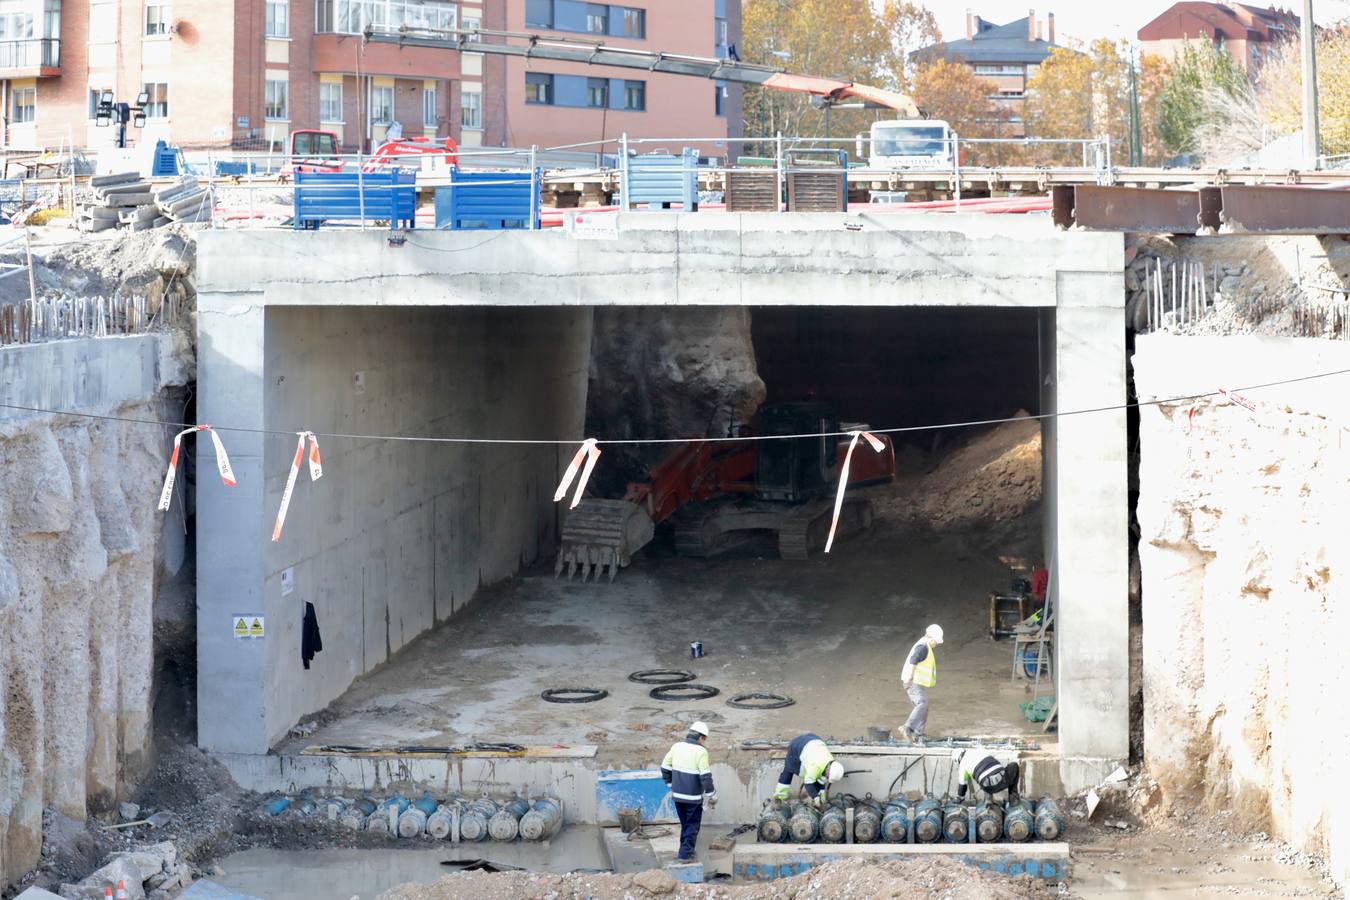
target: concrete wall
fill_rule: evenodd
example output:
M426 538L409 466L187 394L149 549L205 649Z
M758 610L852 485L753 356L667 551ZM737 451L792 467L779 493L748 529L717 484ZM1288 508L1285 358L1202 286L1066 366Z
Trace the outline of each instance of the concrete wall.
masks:
M157 572L167 544L182 538L181 518L163 517L154 510L172 433L169 429L0 408L0 675L0 885L9 884L38 861L43 809L50 806L76 819L111 806L147 766L151 739L152 612ZM185 374L161 349L170 339L151 335L0 348L0 403L152 420L181 418L181 407L164 402L162 390Z
M1257 406L1253 412L1220 396L1142 407L1139 517L1142 578L1145 763L1172 805L1232 811L1236 828L1267 830L1292 844L1328 854L1335 878L1350 881L1350 812L1333 788L1350 736L1344 697L1350 666L1343 644L1350 631L1350 554L1342 537L1345 511L1350 504L1350 433L1345 413L1346 375L1244 391L1241 386L1350 369L1350 346L1333 341L1249 336L1195 337L1139 336L1133 363L1140 402L1226 388L1243 394Z
M545 445L494 447L320 437L325 476L318 483L299 482L280 543L270 542L272 524L294 454L296 430L351 434L579 439L582 428L590 335L590 310L524 309L254 308L238 315L203 303L201 403L203 420L245 422L279 433L231 441L239 487L230 490L203 478L198 597L200 742L211 749L263 752L304 715L320 709L419 634L466 607L481 586L499 581L551 551L556 543L556 509L550 496L571 449ZM307 671L300 664L301 619L306 601L315 604L325 647ZM264 614L267 636L261 641L235 639L231 629L235 614ZM243 334L232 328L260 318L262 327ZM210 450L199 450L199 465L212 469ZM283 594L282 573L293 574L293 589Z

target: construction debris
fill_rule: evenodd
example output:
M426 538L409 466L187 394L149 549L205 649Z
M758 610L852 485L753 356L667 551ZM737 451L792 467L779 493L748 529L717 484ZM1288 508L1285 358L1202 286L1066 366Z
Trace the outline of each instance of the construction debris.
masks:
M150 181L143 180L136 171L92 177L90 181L97 203L83 207L76 225L83 231L94 232L123 227L136 231L159 227L174 222L201 222L210 220L212 207L210 187L201 185L195 177L185 177L167 187L156 189Z

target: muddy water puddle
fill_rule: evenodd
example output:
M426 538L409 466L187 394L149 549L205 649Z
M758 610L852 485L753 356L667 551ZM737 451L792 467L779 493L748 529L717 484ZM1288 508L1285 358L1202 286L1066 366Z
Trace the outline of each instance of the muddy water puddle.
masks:
M1135 850L1128 858L1080 854L1073 859L1072 895L1087 900L1133 898L1141 900L1185 898L1240 897L1327 897L1330 886L1313 870L1303 866L1282 864L1265 854L1237 847L1231 853L1198 855L1160 852L1140 858Z
M531 870L561 873L581 869L610 869L603 843L602 828L591 826L567 826L550 844L485 842L458 845L428 843L423 849L336 849L291 851L257 848L233 854L219 861L225 874L211 880L245 894L265 900L319 900L329 898L370 900L381 892L398 885L412 882L428 884L459 869L441 864L443 860L484 860Z

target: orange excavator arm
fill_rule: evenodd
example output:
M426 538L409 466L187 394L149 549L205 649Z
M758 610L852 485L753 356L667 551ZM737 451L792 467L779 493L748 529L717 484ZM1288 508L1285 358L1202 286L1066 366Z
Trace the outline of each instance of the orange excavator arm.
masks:
M851 99L862 101L865 106L895 110L901 118L920 118L920 111L909 96L891 91L866 85L813 76L778 73L771 76L761 83L764 87L791 92L804 93L820 97L831 105Z

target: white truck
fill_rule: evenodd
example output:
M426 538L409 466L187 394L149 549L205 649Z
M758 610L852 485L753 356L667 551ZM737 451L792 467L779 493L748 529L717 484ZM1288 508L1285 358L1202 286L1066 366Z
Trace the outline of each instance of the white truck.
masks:
M858 134L855 148L858 159L868 158L868 167L876 169L949 169L953 167L954 153L954 136L946 121L923 119L877 121L871 127L869 135ZM864 145L870 135L870 153Z

